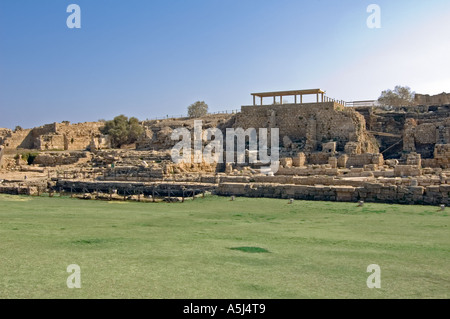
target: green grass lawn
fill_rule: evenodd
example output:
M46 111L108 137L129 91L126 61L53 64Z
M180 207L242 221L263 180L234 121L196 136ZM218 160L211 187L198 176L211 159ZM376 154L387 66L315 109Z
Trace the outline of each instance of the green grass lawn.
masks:
M439 212L437 207L367 204L362 209L353 203L295 201L291 206L287 200L238 198L235 202L222 197L210 197L178 204L87 201L67 198L27 197L0 195L0 298L282 298L450 298L450 239L448 211ZM69 274L65 271L70 263L81 266L81 289L68 289L66 283ZM369 275L366 271L369 264L378 264L381 268L381 289L369 289L365 283Z

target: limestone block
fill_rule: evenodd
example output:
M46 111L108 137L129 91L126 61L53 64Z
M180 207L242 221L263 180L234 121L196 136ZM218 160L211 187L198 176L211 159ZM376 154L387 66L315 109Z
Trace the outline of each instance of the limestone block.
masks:
M326 143L323 143L322 146L322 152L332 155L334 155L336 153L336 149L337 143L335 142L330 142Z
M339 168L343 168L347 167L348 155L344 154L344 155L339 156L337 160L337 165Z
M280 161L280 165L285 168L289 168L292 167L293 162L292 158L281 158Z
M304 167L306 162L306 157L305 153L301 152L297 154L297 156L292 159L292 166L297 167Z
M335 157L331 157L328 159L328 163L331 167L332 168L337 168L338 166L338 159Z

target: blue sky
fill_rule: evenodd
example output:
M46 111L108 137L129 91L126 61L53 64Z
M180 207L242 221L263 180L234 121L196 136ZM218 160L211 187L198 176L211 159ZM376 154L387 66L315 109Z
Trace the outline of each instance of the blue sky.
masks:
M417 1L413 0L379 1L350 0L280 1L252 0L157 0L0 0L0 127L31 127L68 120L72 123L108 119L120 114L144 119L185 113L188 105L198 100L206 101L211 111L232 110L253 103L249 93L280 90L322 88L333 98L348 100L377 99L383 89L406 84L419 93L435 94L450 90L450 0ZM68 29L66 7L73 2L81 7L81 29ZM369 15L365 9L373 2L381 7L381 29L369 29L365 23Z

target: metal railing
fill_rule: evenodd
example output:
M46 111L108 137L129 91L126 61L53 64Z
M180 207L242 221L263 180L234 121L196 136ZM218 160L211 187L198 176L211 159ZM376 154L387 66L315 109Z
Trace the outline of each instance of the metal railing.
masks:
M377 100L367 100L363 101L356 101L344 102L346 103L345 106L348 107L370 107L379 106L379 104Z
M160 120L173 119L188 118L190 117L186 114L181 114L177 115L169 115L157 117L147 118L146 121ZM235 114L240 112L241 111L237 109L235 110L228 110L212 112L208 112L207 115L226 114Z
M324 96L323 98L323 102L334 102L339 104L343 106L346 106L347 101L346 103L344 100L340 100L328 97L329 96Z

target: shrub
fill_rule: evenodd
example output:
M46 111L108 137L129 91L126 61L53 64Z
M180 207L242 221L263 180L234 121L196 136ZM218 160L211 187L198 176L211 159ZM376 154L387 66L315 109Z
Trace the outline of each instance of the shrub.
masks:
M126 144L131 144L137 141L138 138L144 133L144 129L137 118L133 117L129 119L124 115L119 115L112 120L106 122L104 127L101 130L103 134L108 134L111 138L111 142L113 147L119 147Z
M208 105L203 101L197 101L189 106L188 109L188 116L192 118L196 118L204 116L208 114Z
M39 154L40 153L34 153L28 152L30 153L23 153L21 156L23 160L27 161L28 165L32 165L35 159ZM16 158L18 155L17 153Z
M396 86L394 90L387 90L383 91L378 99L378 101L382 106L387 107L393 107L410 106L415 104L414 101L415 92L411 92L411 89L408 87Z

